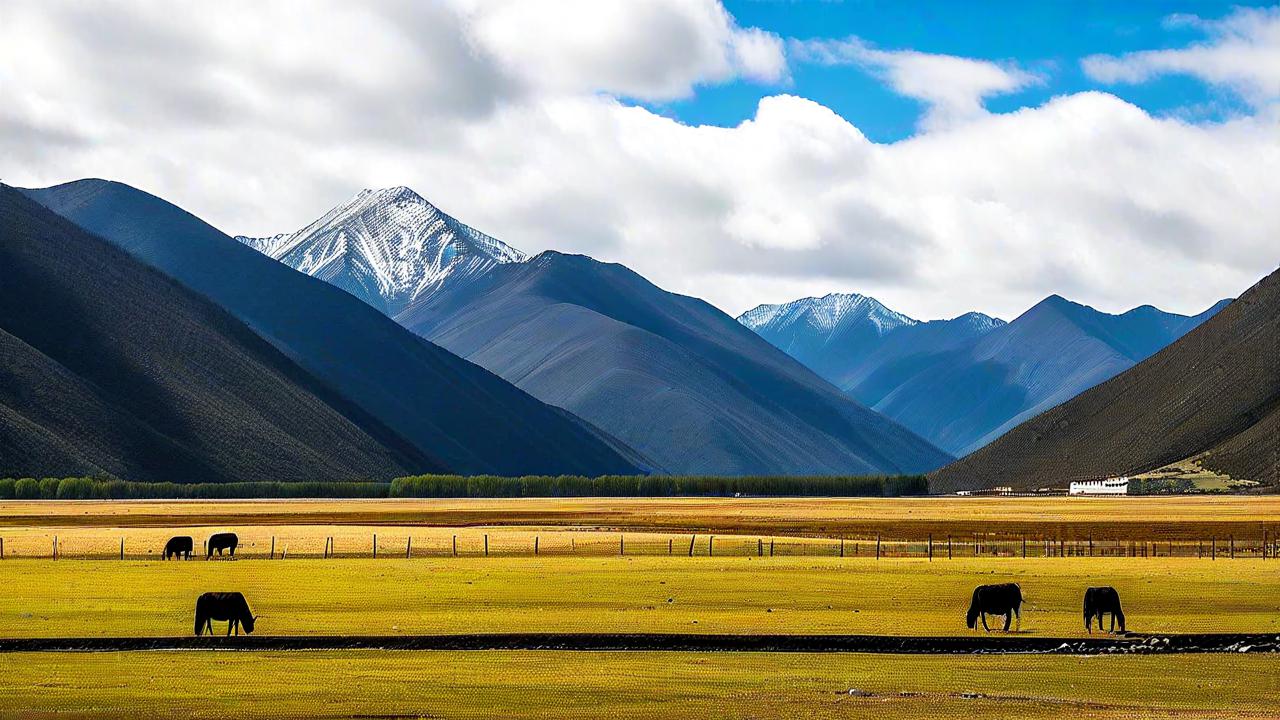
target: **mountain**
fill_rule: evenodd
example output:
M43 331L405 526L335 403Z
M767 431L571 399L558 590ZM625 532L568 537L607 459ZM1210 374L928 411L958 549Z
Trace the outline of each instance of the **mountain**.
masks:
M442 465L324 386L243 324L206 299L4 185L0 187L0 407L0 476L112 475L135 480L189 482L340 480L388 479L399 474L442 469Z
M917 321L887 308L875 299L856 294L830 294L820 298L806 298L779 305L761 305L741 315L738 321L778 348L795 358L821 376L833 382L848 368L856 365L888 335L897 329L918 325Z
M800 321L779 327L781 315L760 327L773 342L785 341L793 353L854 398L902 424L954 455L963 456L991 441L1019 423L1070 398L1145 359L1220 310L1227 300L1194 317L1182 316L1143 306L1120 315L1107 314L1053 295L1008 324L975 312L950 320L922 323L900 315L871 300L857 304L859 313L846 313L831 331L819 323ZM761 316L759 307L739 319L750 327ZM903 318L898 324L885 323L884 317ZM822 305L827 298L808 301Z
M621 265L603 263L584 256L545 252L525 262L497 265L471 283L443 293L398 317L407 327L501 375L542 400L564 408L606 430L672 472L682 474L849 474L921 472L946 462L948 456L915 435L843 396L838 390L712 306L700 300L663 291Z
M176 206L126 185L100 180L86 180L26 192L43 205L114 244L218 304L259 334L304 370L452 472L467 474L605 474L638 472L645 461L616 440L572 415L539 401L491 373L411 333L344 291L283 265L238 242Z
M940 491L1006 485L1021 487L1063 486L1072 480L1140 473L1194 457L1203 467L1241 479L1280 485L1280 274L1278 270L1176 341L1118 375L1019 426L977 452L935 473L931 486Z
M239 236L235 239L302 272L342 288L393 318L413 302L427 300L453 283L475 277L497 264L524 261L524 254L455 220L404 186L380 190L365 190L298 232L265 238Z

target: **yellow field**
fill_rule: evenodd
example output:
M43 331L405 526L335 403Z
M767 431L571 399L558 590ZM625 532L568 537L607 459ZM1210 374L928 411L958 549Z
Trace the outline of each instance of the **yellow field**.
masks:
M969 559L945 561L754 557L488 558L399 560L242 560L218 562L0 561L0 637L190 635L195 597L208 590L241 590L261 617L259 635L549 632L865 633L869 634L940 635L969 633L962 619L975 584L1011 581L1021 582L1027 601L1021 631L1036 635L1082 636L1081 597L1087 585L1112 584L1122 593L1130 630L1157 632L1280 632L1280 573L1270 561L1169 559Z
M349 651L343 652L245 653L154 652L75 654L25 654L6 657L5 671L0 674L0 717L117 718L143 717L254 718L350 717L691 719L698 718L953 718L972 720L991 718L1250 718L1275 717L1280 700L1274 657L1247 655L1109 656L1103 657L742 654L698 653L438 652Z
M1227 536L1244 547L1277 529L1280 499L1268 497L1090 499L933 498L898 500L767 499L127 502L0 502L0 533L6 553L0 567L0 637L163 636L191 634L194 599L205 590L240 590L259 616L258 635L403 635L482 632L966 634L963 616L974 585L1016 580L1027 598L1020 632L1033 636L1084 636L1079 606L1084 587L1106 583L1119 589L1132 632L1280 632L1280 561L1225 558ZM701 718L883 717L994 718L1273 717L1280 697L1274 656L1212 655L1108 656L904 656L843 654L322 651L314 652L192 652L36 653L1 656L0 717L531 717ZM942 538L948 533L1002 540L1009 551L1020 537L1095 537L1121 547L1131 540L1181 540L1184 552L1206 536L1220 538L1220 560L1156 557L974 558L969 546L947 561ZM287 558L178 562L115 558L122 537L130 558L154 558L169 535L190 534L200 541L218 530L235 530L250 559L267 554L272 538ZM923 537L935 533L937 559L873 558L875 533L886 533L885 552L921 554ZM327 537L333 537L339 559L316 560ZM18 558L49 555L56 535L63 560ZM778 556L756 557L773 536ZM695 557L687 557L690 534L697 534ZM371 560L373 534L378 536L380 559ZM836 557L844 535L848 557Z
M1059 497L1037 498L970 497L880 498L590 498L314 500L159 501L0 501L0 525L74 525L111 526L189 524L411 524L457 526L496 525L571 525L581 527L690 528L732 530L760 528L774 532L804 528L839 528L867 524L897 526L928 522L963 526L974 523L1019 525L1025 523L1175 523L1209 525L1219 523L1280 524L1280 495L1262 496L1199 496L1084 498Z

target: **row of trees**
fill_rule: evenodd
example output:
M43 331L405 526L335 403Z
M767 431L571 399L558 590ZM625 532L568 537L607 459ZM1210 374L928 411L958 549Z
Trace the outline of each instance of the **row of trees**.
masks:
M926 495L928 487L924 476L879 476L857 477L811 476L757 476L735 477L695 476L610 476L591 478L580 476L527 476L521 477L424 475L398 478L389 483L364 482L149 483L90 477L0 479L0 499L222 499L245 498L377 498L381 497L460 498L635 496L641 497L754 495L761 496L843 496L848 497Z
M735 477L713 476L607 476L592 478L577 476L528 476L520 477L424 475L398 478L392 481L389 492L392 497L623 497L714 496L752 495L761 496L842 496L849 497L920 495L928 493L927 479L923 476L749 476Z

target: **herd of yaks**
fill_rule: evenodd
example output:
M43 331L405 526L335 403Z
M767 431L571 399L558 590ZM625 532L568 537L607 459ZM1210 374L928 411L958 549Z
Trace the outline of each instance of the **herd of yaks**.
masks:
M246 633L253 633L256 620L244 596L238 592L207 592L197 599L195 618L195 635L200 636L206 629L212 634L212 621L228 622L227 635L238 634L242 627ZM1005 616L1004 631L1008 631L1015 617L1020 622L1020 609L1024 601L1020 586L1015 583L980 585L974 591L966 619L967 628L976 629L979 619L985 631L990 631L986 615ZM1118 593L1112 586L1088 587L1084 595L1083 608L1084 626L1091 634L1093 619L1097 619L1098 629L1102 631L1104 615L1110 615L1110 632L1115 632L1117 623L1121 632L1125 632L1125 619ZM235 533L217 533L210 536L206 544L207 558L227 550L232 557L239 542ZM190 559L195 543L189 535L170 538L164 549L164 559L177 558Z

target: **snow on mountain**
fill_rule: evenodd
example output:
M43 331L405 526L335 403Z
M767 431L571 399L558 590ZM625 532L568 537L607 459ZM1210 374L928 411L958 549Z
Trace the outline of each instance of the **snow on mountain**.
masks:
M446 286L476 276L498 264L524 261L525 254L448 216L406 186L376 190L364 190L298 232L265 238L236 237L239 241L298 270L337 285L392 317L413 303L426 300Z
M802 341L811 343L816 339L823 341L847 331L850 326L855 325L878 336L882 336L900 327L915 325L918 321L889 309L875 299L854 293L832 293L820 298L804 298L783 304L759 306L742 314L738 321L771 341L784 340L779 347L787 351L791 342Z

